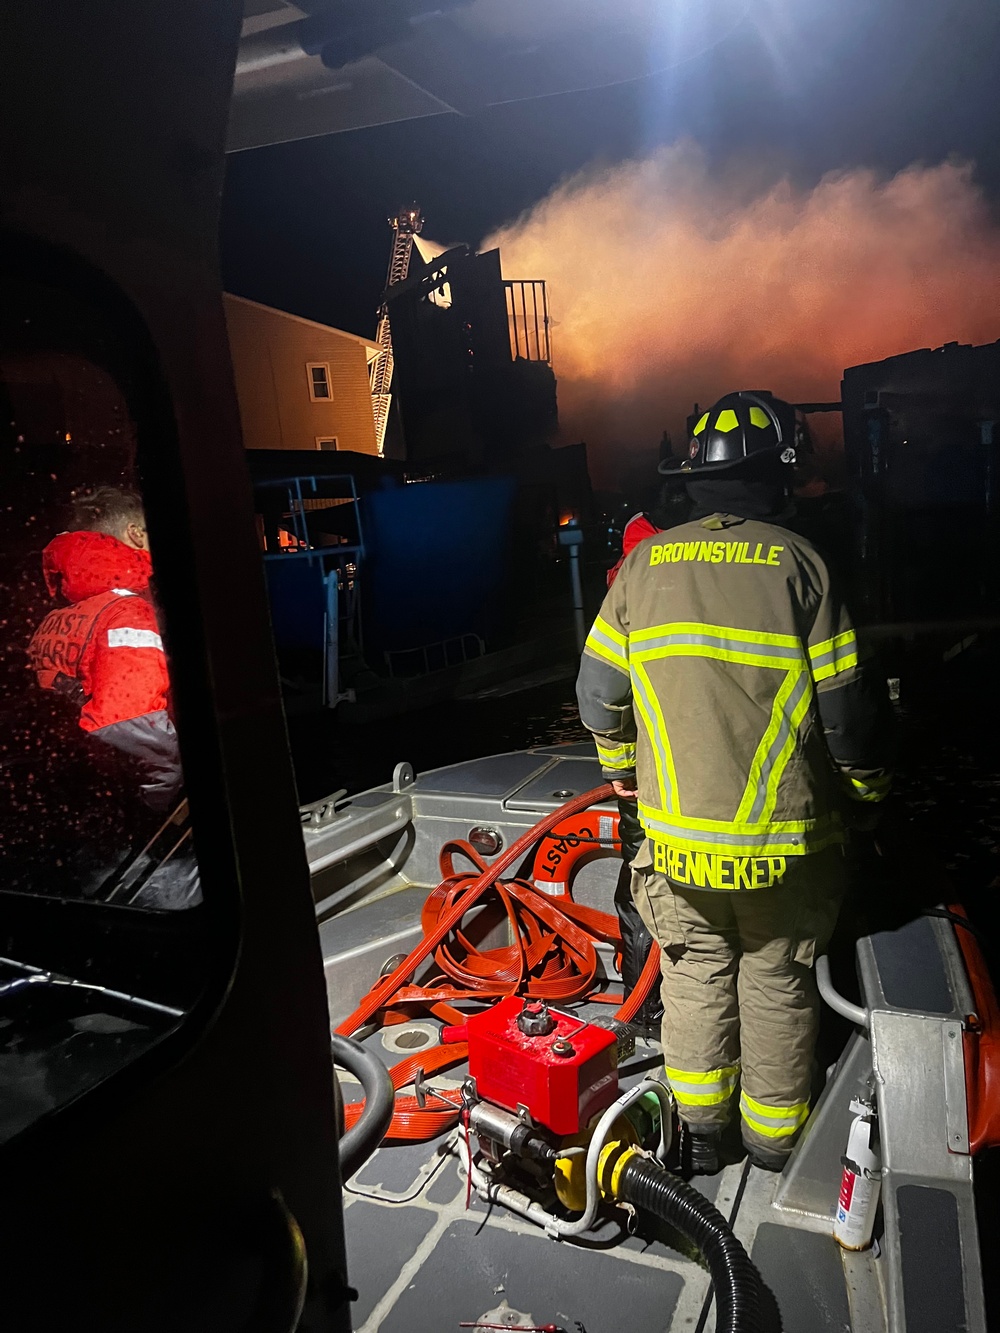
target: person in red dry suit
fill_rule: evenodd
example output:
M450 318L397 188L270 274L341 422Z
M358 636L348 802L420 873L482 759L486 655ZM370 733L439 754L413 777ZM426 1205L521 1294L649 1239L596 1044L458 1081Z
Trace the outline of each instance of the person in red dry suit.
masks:
M43 571L48 591L61 604L42 621L27 650L40 685L68 696L80 709L79 726L90 736L137 760L144 778L140 789L144 802L159 813L173 810L181 801L183 780L177 735L169 713L169 678L161 635L149 589L152 567L141 498L129 490L108 487L96 490L75 502L75 529L58 534L43 552ZM191 872L183 901L159 901L155 892L146 895L145 905L184 906L201 899L195 871Z
M631 894L631 866L646 837L639 821L634 801L619 797L619 834L622 862L614 899L621 932L621 971L625 998L629 996L636 986L652 945L652 938L642 921ZM611 587L626 558L640 541L656 534L662 530L646 512L638 512L629 519L622 530L622 556L607 572L607 587ZM644 1035L658 1038L663 1012L658 986L654 988L633 1021L633 1027Z

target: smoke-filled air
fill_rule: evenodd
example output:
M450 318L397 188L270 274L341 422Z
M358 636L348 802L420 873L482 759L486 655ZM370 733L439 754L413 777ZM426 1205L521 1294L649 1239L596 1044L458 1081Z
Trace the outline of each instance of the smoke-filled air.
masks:
M765 388L794 401L838 399L841 371L848 366L947 341L984 342L1000 338L1000 232L966 164L914 165L888 180L862 169L830 174L809 190L782 179L761 188L731 175L714 176L695 147L679 145L610 168L590 169L562 183L550 196L483 244L500 245L506 277L548 279L554 365L558 379L562 439L587 439L595 477L605 485L654 451L664 427L681 443L685 418L696 400L705 406L731 388Z

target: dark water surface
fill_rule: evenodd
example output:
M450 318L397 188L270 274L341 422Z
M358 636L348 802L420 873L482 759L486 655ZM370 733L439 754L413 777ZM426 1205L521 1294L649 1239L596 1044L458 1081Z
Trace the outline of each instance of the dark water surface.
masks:
M902 701L897 707L899 760L894 794L886 808L883 843L913 883L901 891L931 901L960 896L989 931L1000 884L1000 693L996 686L998 653L986 643L945 666L933 654L917 660L902 680ZM405 759L419 772L493 753L587 738L577 715L572 676L497 698L451 702L376 723L351 724L336 711L288 720L301 801L313 801L343 787L351 794L390 780L395 764Z
M336 712L288 719L300 799L303 803L316 800L341 787L352 793L389 781L396 763L407 760L418 773L489 754L588 738L577 714L573 678L569 678L498 698L454 701L382 721L355 725L344 721Z

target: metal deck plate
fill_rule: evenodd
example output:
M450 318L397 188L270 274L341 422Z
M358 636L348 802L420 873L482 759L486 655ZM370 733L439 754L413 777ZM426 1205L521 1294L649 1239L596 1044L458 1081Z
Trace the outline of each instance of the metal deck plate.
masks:
M516 791L532 777L550 766L552 762L549 757L526 752L516 752L492 756L487 760L475 760L419 775L412 789L417 794L437 793L498 799Z
M505 803L509 810L547 811L555 808L570 798L601 785L604 780L596 758L563 758L559 757L552 766L521 787Z
M782 1333L851 1333L851 1318L840 1255L840 1248L832 1238L811 1232L765 1223L758 1228L752 1247L751 1256L777 1303L780 1312Z
M907 1333L965 1333L969 1326L964 1289L958 1201L951 1191L906 1183L896 1190L896 1204L899 1223L903 1291Z
M552 1322L570 1328L579 1320L592 1333L626 1327L648 1330L668 1328L684 1284L680 1274L656 1268L638 1257L631 1261L550 1241L540 1233L519 1232L495 1219L481 1234L479 1219L453 1221L435 1235L433 1247L380 1325L381 1333L435 1333L458 1328L460 1321L475 1320L504 1300L517 1310L529 1312L536 1323Z
M939 1015L951 1015L954 1011L954 1003L931 919L919 916L897 931L876 933L869 938L875 956L885 1002L894 1008Z
M851 1040L782 1179L738 1164L695 1184L715 1203L758 1264L772 1299L768 1333L858 1333L981 1332L985 1327L965 1112L961 1017L972 1005L948 922L920 920L858 944L859 972L872 1030ZM346 1187L350 1280L362 1291L354 1321L359 1333L442 1333L504 1306L571 1330L578 1319L592 1333L635 1327L655 1333L712 1333L715 1320L709 1276L654 1219L640 1218L636 1235L627 1234L625 1210L609 1210L583 1241L555 1243L529 1222L474 1198L467 1212L455 1133L435 1144L383 1148ZM347 1013L390 953L404 952L416 940L425 888L439 878L438 850L445 839L466 837L475 822L495 825L508 846L532 823L531 815L600 783L600 769L588 752L554 746L541 751L497 756L425 775L404 793L413 803L413 821L400 856L371 848L345 868L340 893L350 894L350 870L357 868L357 894L377 894L321 926L332 1010ZM842 1254L830 1235L853 1096L867 1088L874 1073L884 1165L881 1253ZM577 886L581 899L610 911L618 863L612 856L583 869ZM623 1086L642 1071L661 1063L653 1051L641 1051L621 1072ZM389 1065L401 1058L375 1033L365 1040ZM384 877L376 881L369 859L385 858ZM940 1310L924 1318L940 1287ZM445 1073L454 1087L459 1068Z

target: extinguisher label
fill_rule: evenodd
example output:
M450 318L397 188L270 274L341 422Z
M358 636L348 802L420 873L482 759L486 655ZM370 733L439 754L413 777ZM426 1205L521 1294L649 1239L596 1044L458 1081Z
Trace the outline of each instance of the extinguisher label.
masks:
M839 1198L838 1221L841 1222L845 1220L850 1210L856 1182L858 1178L852 1171L845 1170L842 1175L842 1179Z
M834 1229L834 1236L841 1245L853 1249L865 1248L870 1242L875 1206L877 1202L879 1182L858 1175L847 1168L843 1173Z

